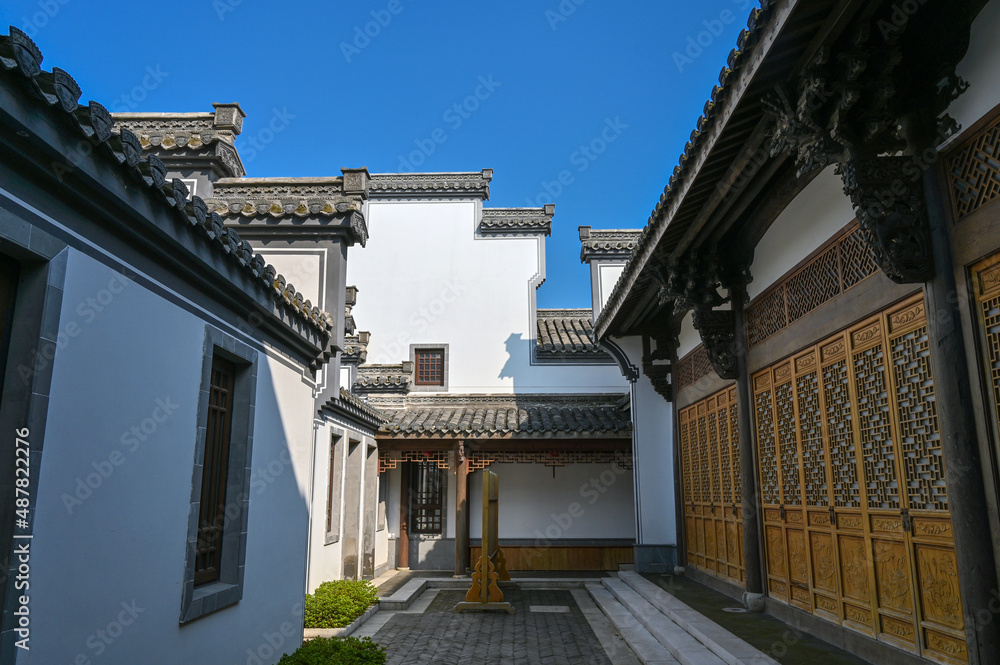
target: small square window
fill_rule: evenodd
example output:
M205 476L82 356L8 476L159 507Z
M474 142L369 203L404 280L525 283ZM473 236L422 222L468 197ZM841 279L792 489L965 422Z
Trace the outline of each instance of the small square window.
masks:
M416 385L444 386L444 349L419 349L415 351L415 367L416 377L415 381Z

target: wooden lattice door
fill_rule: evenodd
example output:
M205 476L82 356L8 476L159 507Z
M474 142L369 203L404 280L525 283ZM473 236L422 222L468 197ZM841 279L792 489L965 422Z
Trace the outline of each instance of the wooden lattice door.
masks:
M768 592L771 597L915 653L948 663L967 662L967 658L952 530L937 419L924 302L918 296L753 375L754 409L759 461Z
M684 516L688 564L716 576L739 583L745 579L743 561L741 493L736 398L735 387L730 387L682 410L680 414L680 438L682 462L682 489L684 496Z

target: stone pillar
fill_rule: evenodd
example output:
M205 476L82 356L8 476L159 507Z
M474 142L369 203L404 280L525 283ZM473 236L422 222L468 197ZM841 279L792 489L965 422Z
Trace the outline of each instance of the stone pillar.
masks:
M409 511L410 489L410 472L409 463L403 462L399 466L401 474L400 503L400 527L398 549L398 560L397 567L403 569L409 569Z
M455 546L455 567L454 576L459 577L465 577L467 568L469 568L469 525L468 492L469 463L464 451L464 442L459 442L455 453L456 469L456 512L455 531L456 535Z
M955 542L955 546L970 663L981 665L1000 663L1000 623L994 598L1000 598L995 563L992 554L989 519L983 471L974 413L972 407L973 400L961 323L949 234L949 218L941 194L943 190L936 168L929 168L923 173L934 265L934 276L924 286L926 300L929 341L934 378L935 395Z
M737 372L736 378L742 503L744 566L746 575L746 589L743 600L748 610L761 613L764 609L764 593L760 530L760 496L758 492L751 407L752 392L751 379L748 369L745 308L746 288L743 283L730 288L731 299L735 323L735 336L734 343Z

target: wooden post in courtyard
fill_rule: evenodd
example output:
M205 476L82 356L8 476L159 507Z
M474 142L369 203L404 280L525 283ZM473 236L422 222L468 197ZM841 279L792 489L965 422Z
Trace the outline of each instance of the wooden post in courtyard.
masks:
M469 566L470 546L469 540L468 499L468 478L469 464L464 451L464 442L460 441L455 455L456 481L456 517L455 528L456 534L455 549L455 567L454 576L459 577L464 577Z
M454 612L473 611L505 611L513 615L515 608L508 602L504 602L504 596L497 583L499 580L510 581L504 555L498 544L498 509L499 479L495 473L483 470L483 509L481 553L472 576L472 584L463 602L458 603L454 608Z
M409 569L409 503L410 485L409 481L410 471L408 462L400 464L401 481L400 500L400 513L399 536L397 554L398 558L397 563L397 567L403 569Z

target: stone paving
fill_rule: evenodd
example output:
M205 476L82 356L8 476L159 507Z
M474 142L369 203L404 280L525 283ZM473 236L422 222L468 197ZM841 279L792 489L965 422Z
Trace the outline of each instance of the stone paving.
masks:
M504 589L505 599L516 608L514 616L503 613L453 613L452 608L464 598L464 591L441 589L423 613L395 613L375 635L374 640L386 648L388 656L387 665L407 665L421 663L496 665L613 665L570 590ZM530 611L538 608L567 607L569 611Z

